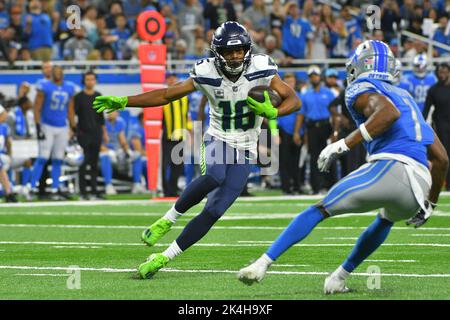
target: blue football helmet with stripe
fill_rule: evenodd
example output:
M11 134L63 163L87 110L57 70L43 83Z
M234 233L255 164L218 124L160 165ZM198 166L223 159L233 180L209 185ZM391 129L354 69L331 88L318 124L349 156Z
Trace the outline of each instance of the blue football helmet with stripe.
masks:
M428 62L428 60L427 55L422 53L423 54L416 55L413 60L413 71L416 76L420 78L426 77L425 76L427 72Z
M388 45L383 42L376 40L369 40L360 44L346 63L347 75L347 79L348 85L356 79L367 78L393 82L396 74L396 59L393 54Z
M251 57L252 45L252 41L250 35L244 26L243 26L237 22L232 21L228 21L220 25L213 35L211 46L211 50L215 57L216 66L223 72L229 75L238 75L243 72L245 68L249 65ZM245 53L244 59L240 61L230 60L226 60L223 55L223 49L232 49L234 48L243 48Z

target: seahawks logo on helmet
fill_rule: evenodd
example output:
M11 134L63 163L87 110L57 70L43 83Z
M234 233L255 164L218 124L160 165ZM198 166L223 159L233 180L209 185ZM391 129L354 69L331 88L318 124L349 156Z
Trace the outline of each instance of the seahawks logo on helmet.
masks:
M214 33L211 45L211 50L215 57L216 67L226 74L234 76L240 74L247 68L250 63L252 48L252 41L250 35L244 26L234 21L229 21L222 24ZM226 60L223 55L223 51L226 49L232 49L234 48L243 48L245 53L244 59L240 61Z

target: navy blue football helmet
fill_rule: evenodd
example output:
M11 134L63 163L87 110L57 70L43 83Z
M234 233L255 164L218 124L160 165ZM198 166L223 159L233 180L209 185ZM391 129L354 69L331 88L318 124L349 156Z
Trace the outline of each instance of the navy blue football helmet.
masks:
M216 66L223 72L230 75L237 75L244 71L244 70L250 63L252 47L252 41L250 35L244 26L243 26L237 22L231 21L227 21L220 26L214 33L211 45L211 50L215 57ZM245 53L244 59L240 61L229 60L227 61L223 56L223 50L226 49L240 48L241 47L244 49Z

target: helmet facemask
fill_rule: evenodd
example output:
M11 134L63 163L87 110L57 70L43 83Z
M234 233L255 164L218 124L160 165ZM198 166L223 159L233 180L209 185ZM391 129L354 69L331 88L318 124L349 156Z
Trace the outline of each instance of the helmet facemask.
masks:
M226 74L234 76L241 74L250 62L251 52L251 46L249 45L229 47L225 48L221 47L217 47L213 45L211 48L216 58L216 61L220 70ZM239 60L229 59L225 59L224 54L225 50L235 50L241 48L244 50L244 55L243 59Z

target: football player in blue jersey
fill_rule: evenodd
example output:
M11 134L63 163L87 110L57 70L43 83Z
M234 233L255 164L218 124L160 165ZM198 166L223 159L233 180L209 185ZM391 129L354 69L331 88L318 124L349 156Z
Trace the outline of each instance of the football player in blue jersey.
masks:
M36 86L37 92L34 107L34 118L36 126L37 137L39 145L39 154L33 166L31 181L31 189L34 194L37 192L36 185L40 178L45 164L51 157L52 198L55 199L67 198L67 195L62 192L59 187L59 180L65 152L69 139L68 113L73 111L73 96L75 92L75 88L73 84L65 81L62 67L58 66L53 66L52 71L52 79L39 81Z
M307 209L298 215L259 259L239 271L238 278L246 284L262 281L269 266L284 252L293 245L306 237L318 223L329 217L347 213L360 213L375 210L380 210L374 222L362 233L348 257L325 281L324 292L328 294L350 291L345 284L346 278L370 255L383 243L395 222L405 220L416 227L423 225L428 219L436 206L448 167L448 156L439 139L423 118L418 106L408 92L392 85L396 71L395 58L387 45L381 41L371 40L359 45L347 63L347 72L346 105L358 128L346 137L326 147L319 156L318 164L320 171L327 171L334 160L360 143L363 143L369 155L368 163L348 175L333 186L323 200Z
M11 148L10 129L6 123L4 123L7 117L7 113L4 107L0 104L0 183L3 188L3 191L5 195L5 202L17 202L16 195L12 192L12 188L7 172L9 170L11 163L11 156L10 158Z
M412 96L417 104L422 114L424 107L427 94L430 87L434 85L437 81L435 75L431 72L427 72L428 64L428 59L426 54L420 54L415 56L413 60L413 73L408 75L403 76L400 82L399 86L404 89L408 91Z
M164 252L152 254L147 261L141 264L138 269L141 278L151 278L159 270L202 238L221 217L241 193L245 186L253 164L256 163L257 143L263 118L271 119L292 113L300 108L301 103L295 92L279 77L276 65L269 56L262 54L253 55L251 38L246 28L236 22L225 22L215 31L211 46L215 58L201 59L195 64L188 79L173 86L129 97L103 96L97 97L93 105L98 111L123 109L127 106L136 107L162 106L198 90L208 97L210 108L210 125L205 135L201 149L201 176L194 180L185 189L173 207L162 217L155 222L144 231L141 238L147 245L152 246L168 232L176 220L208 195L208 199L201 213L190 221L179 236ZM282 101L278 108L273 107L267 90L264 94L264 101L257 101L247 95L252 88L261 85L269 86L280 94Z

